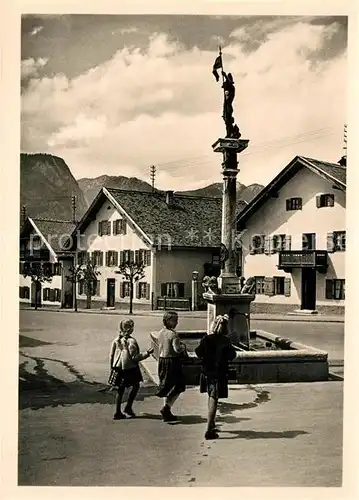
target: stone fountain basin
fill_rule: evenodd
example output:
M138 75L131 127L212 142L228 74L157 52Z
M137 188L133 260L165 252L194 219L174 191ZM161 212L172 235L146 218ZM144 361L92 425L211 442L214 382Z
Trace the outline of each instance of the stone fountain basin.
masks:
M231 383L273 383L294 382L327 381L329 376L328 353L309 346L286 339L262 330L251 331L251 337L275 344L278 350L245 350L244 346L235 346L237 353L236 358L230 363L229 378ZM198 385L201 368L201 363L194 350L207 331L178 331L179 338L186 344L189 356L184 363L184 368L187 385ZM158 360L158 332L151 332L150 335L154 358Z

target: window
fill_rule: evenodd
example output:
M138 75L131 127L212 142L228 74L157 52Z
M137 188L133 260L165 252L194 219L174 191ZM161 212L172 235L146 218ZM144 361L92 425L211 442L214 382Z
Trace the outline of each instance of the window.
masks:
M259 254L264 253L265 240L265 236L263 235L253 235L252 238L251 248L251 252L254 254Z
M101 251L94 251L92 254L92 264L95 266L103 266L103 252Z
M302 249L305 250L315 250L316 246L316 234L314 233L303 233L302 238Z
M114 221L113 222L113 235L126 234L126 221L123 219L118 219Z
M146 249L135 250L134 258L136 263L141 263L142 261L144 265L147 266L151 265L151 251ZM126 255L128 259L128 254L126 254ZM133 258L132 256L131 254L131 258Z
M123 292L122 297L130 297L130 282L126 281L125 281L122 283L123 287Z
M100 236L107 235L111 235L111 222L109 221L100 221L98 224L98 235Z
M139 282L138 285L138 298L143 299L147 299L147 283Z
M30 288L26 286L22 286L24 287L19 287L19 297L23 299L29 299L30 297Z
M80 251L79 253L78 251L77 257L78 261L78 265L82 265L86 264L88 255L86 251Z
M333 241L334 251L345 251L346 249L346 231L335 231L337 232L333 232Z
M265 277L263 276L255 276L255 293L258 294L265 294Z
M339 300L345 300L345 279L327 279L326 282L326 299Z
M285 291L284 288L285 278L283 277L274 277L274 294L277 295L284 295Z
M287 211L296 210L301 210L302 208L302 198L298 197L294 197L286 200L286 209Z
M80 281L78 284L78 294L81 295L85 295L86 291L85 293L85 283L84 281Z
M273 235L272 240L272 250L273 252L277 252L282 251L287 249L286 246L286 235L284 234L276 234L278 235Z
M317 208L326 207L333 207L334 205L334 194L321 194L316 197L316 204Z
M61 276L62 272L62 264L60 263L55 263L53 268L53 272L55 276Z
M166 282L168 283L163 283L161 286L161 296L163 297L165 296L171 298L183 298L184 296L184 283L174 282Z
M110 267L114 267L118 265L118 252L116 251L108 251L106 254L106 266Z

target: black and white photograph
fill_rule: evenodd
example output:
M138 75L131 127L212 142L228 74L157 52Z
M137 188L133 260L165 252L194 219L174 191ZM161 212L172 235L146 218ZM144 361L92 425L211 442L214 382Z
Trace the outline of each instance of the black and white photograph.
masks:
M13 195L17 244L15 284L18 322L17 371L17 486L158 487L343 488L344 399L346 323L347 230L349 251L354 239L347 228L346 193L351 141L349 110L349 37L351 14L332 12L309 14L250 13L239 4L227 3L208 13L126 12L24 12L20 13L19 77L20 122L18 151L19 191Z

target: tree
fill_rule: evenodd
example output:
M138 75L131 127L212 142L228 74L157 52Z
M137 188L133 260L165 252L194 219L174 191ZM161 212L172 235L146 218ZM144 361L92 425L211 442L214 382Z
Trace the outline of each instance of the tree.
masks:
M133 314L133 298L134 284L140 280L145 277L145 265L143 260L133 261L135 260L126 260L119 265L119 270L115 273L122 275L124 279L126 279L129 283L129 295L130 303L129 314Z
M87 298L86 303L86 308L91 310L91 300L92 296L96 294L97 276L100 275L100 272L96 270L96 265L89 259L87 259L87 263L83 268L83 278L82 280L84 284Z
M101 273L96 270L96 265L88 257L86 263L76 264L72 265L69 269L70 274L65 278L73 284L74 310L75 308L76 313L78 309L77 304L77 300L76 285L83 282L86 293L87 300L86 301L86 308L91 309L91 298L96 292L97 276Z
M41 284L45 282L51 282L53 277L52 264L39 261L26 261L24 264L22 273L25 278L30 276L32 283L36 284L35 285L35 299L34 303L35 307L35 310L37 310L39 305L38 296L39 292L41 292Z

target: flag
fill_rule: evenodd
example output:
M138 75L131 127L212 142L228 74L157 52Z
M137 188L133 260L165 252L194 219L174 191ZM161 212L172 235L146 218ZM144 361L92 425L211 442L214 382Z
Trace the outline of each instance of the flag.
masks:
M217 70L217 69L222 68L222 58L221 53L216 59L214 63L212 72L214 76L215 77L217 82L219 81L219 76Z

